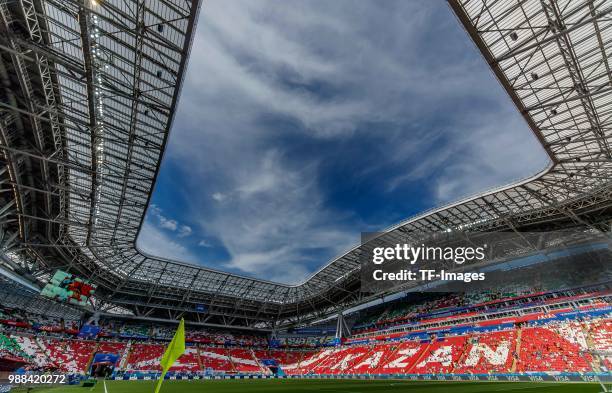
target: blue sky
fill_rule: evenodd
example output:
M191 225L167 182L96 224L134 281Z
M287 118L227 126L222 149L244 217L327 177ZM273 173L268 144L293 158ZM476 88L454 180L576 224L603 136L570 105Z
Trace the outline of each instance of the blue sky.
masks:
M137 246L150 254L285 283L299 283L335 256L359 242L360 233L382 229L429 208L534 174L548 164L545 154L444 1L418 0L395 0L361 1L207 0L202 9L178 111L147 216Z

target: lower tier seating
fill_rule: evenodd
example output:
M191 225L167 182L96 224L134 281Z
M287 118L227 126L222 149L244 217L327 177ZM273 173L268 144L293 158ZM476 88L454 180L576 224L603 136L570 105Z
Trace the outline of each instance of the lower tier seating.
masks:
M89 341L68 339L66 340L51 338L38 338L37 340L41 348L47 355L58 367L61 372L70 373L81 373L85 372L95 347L95 342Z
M231 372L235 371L228 350L224 348L200 348L200 354L203 370L212 370L222 372Z
M528 371L573 371L577 372L592 371L592 356L587 353L583 353L581 347L551 330L540 327L522 329L522 340L517 371L521 372Z
M160 364L161 358L164 352L164 346L160 344L142 344L138 343L131 346L130 353L128 356L127 363L125 367L128 370L153 370L157 371L161 370Z

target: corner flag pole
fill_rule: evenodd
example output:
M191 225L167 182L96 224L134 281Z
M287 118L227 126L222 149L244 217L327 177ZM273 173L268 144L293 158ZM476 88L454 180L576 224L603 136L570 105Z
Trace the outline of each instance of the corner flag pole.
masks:
M161 360L160 364L162 371L160 378L157 382L155 389L155 393L159 393L162 383L167 372L175 362L185 351L185 335L184 320L182 317L181 320L173 338L169 344Z

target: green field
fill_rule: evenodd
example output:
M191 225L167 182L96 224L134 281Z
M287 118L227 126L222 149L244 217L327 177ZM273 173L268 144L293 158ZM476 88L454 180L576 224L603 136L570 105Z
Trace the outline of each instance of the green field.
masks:
M601 388L598 384L575 383L539 383L517 382L464 382L386 381L328 380L226 380L208 381L165 381L160 393L248 393L253 392L268 393L326 392L333 393L392 393L396 392L457 393L519 392L524 393L536 392L555 393L591 393L601 392ZM107 393L153 393L155 381L106 381ZM62 392L73 393L79 392L88 393L105 393L104 384L100 382L93 388L75 387L34 388L30 393L58 393ZM26 390L18 389L13 392L25 392Z

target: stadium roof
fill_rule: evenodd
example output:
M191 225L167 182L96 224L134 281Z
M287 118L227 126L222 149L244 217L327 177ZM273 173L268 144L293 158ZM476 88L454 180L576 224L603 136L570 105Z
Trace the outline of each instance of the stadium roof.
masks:
M291 286L245 277L143 254L135 245L161 161L178 100L200 4L198 0L159 0L147 2L108 0L21 0L0 5L0 78L5 89L0 90L0 247L7 253L2 263L31 281L44 281L54 269L68 270L98 283L100 307L120 304L138 315L174 318L183 313L191 313L194 319L226 324L257 326L315 318L367 299L359 290L359 246L336 258L301 285ZM579 226L609 230L612 169L612 77L610 59L612 48L612 1L497 0L448 0L451 7L551 159L547 170L523 181L420 214L387 230L399 239L416 240L427 234L448 231L488 231L553 228ZM209 313L203 315L193 312L197 304L207 305Z

